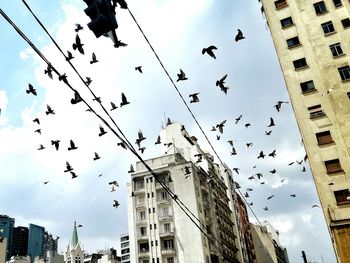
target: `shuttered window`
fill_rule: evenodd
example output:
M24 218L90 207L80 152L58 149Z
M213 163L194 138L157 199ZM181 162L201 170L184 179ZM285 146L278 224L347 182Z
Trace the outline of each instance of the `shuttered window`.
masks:
M308 110L310 114L310 119L312 119L325 116L325 114L322 109L320 104L310 107L308 107Z
M330 131L326 131L322 132L316 133L317 141L318 141L318 145L323 145L327 144L332 143L334 142L331 136L331 135Z
M339 159L335 159L331 160L325 161L326 171L327 169L327 174L330 174L339 172L343 172L343 168L342 170Z
M334 191L334 194L337 204L341 204L350 203L350 194L349 189L344 189L342 190Z
M285 0L279 0L274 2L275 4L276 9L280 9L284 7L288 6L287 1Z

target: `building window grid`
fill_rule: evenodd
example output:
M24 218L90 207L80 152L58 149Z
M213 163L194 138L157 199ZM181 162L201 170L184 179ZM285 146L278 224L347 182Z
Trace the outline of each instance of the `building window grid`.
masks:
M321 26L323 30L325 35L327 35L331 33L335 32L335 29L333 25L332 21L327 21L329 22L322 23Z
M341 49L341 45L338 41L338 43L333 44L329 46L332 54L334 56L332 57L337 57L344 54L342 48Z
M342 81L346 81L350 80L350 68L349 66L345 66L345 67L338 68L339 73L342 80Z

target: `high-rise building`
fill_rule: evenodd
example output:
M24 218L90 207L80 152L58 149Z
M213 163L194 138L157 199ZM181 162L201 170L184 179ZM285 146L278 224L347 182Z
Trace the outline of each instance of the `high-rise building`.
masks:
M121 251L121 263L130 263L130 250L129 239L129 235L128 233L126 234L121 235L120 241Z
M7 239L6 254L6 261L9 260L12 255L11 254L12 241L14 224L15 224L15 219L10 217L6 215L0 215L0 238L5 238Z
M45 228L34 224L29 224L28 246L28 254L30 257L32 262L33 262L36 256L43 257L45 257Z
M0 238L0 263L5 263L6 261L6 254L7 242L7 238L1 237Z
M350 106L350 69L349 65L350 43L350 2L346 0L309 0L262 0L263 7L284 76L290 98L305 147L316 187L338 260L342 263L350 262L350 158L349 154L350 146Z
M29 231L28 227L17 226L19 227L14 227L13 232L12 246L11 251L11 255L16 256L27 256L28 254L28 239Z
M166 147L165 155L145 161L153 170L157 174L156 178L147 170L143 163L139 162L136 165L136 171L131 174L131 184L128 185L130 197L128 201L129 234L130 244L130 262L148 263L152 262L163 263L180 263L200 262L221 263L225 262L238 263L238 249L236 245L236 236L234 232L234 223L231 216L232 211L229 206L229 199L226 192L227 188L222 172L224 168L213 162L213 157L200 148L195 137L190 136L182 125L176 123L168 125L161 132L161 141ZM195 225L175 201L177 197L186 205L185 211L200 228ZM170 189L175 195L175 200L164 190L164 185Z

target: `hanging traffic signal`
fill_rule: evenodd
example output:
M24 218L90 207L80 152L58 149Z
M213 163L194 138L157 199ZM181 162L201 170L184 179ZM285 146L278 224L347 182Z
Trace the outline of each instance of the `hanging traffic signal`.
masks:
M91 21L87 24L90 30L94 33L97 38L108 33L108 32L117 28L118 26L112 6L110 0L82 0L89 6L83 11L90 17Z

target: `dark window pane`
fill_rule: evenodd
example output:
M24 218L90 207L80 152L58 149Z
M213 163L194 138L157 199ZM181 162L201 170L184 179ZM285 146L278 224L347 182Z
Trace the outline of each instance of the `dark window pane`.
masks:
M330 44L330 49L334 58L335 57L342 55L343 53L340 43L336 43L331 45Z
M298 37L292 37L294 38L287 39L287 44L289 48L299 45L300 45L300 42Z
M318 145L323 145L331 143L333 143L333 140L331 136L330 131L326 131L322 132L316 133L316 137L318 142Z
M327 9L325 4L324 1L321 1L316 3L315 2L314 6L316 14L319 15L327 12Z
M308 81L301 83L300 84L302 92L307 92L315 90L314 82L311 80L309 81Z
M344 189L342 190L334 191L334 194L337 204L349 203L350 201L350 194L349 189Z
M328 174L340 172L344 172L343 171L341 167L339 159L335 159L326 161L325 162L326 169Z
M276 9L279 9L284 7L288 5L286 0L278 0L274 2L275 4Z
M297 69L302 68L307 66L306 60L307 59L303 58L301 59L300 59L293 61L294 68Z
M292 18L290 17L286 17L288 18L283 19L280 21L281 23L282 28L285 28L290 26L294 24Z
M345 30L345 28L349 28L350 26L350 19L348 18L341 20L342 24L344 28Z
M349 66L345 66L345 67L338 68L338 70L342 80L344 81L346 80L350 80L350 68Z
M342 4L341 0L333 0L333 2L336 8L337 7L343 6L342 5Z
M328 22L321 24L322 28L324 32L324 34L328 34L333 32L335 31L334 26L333 27L332 21L328 21Z

